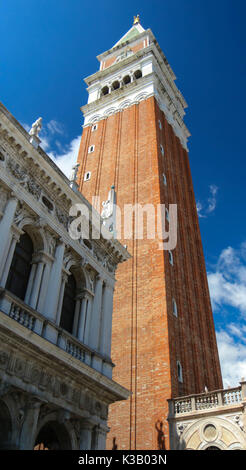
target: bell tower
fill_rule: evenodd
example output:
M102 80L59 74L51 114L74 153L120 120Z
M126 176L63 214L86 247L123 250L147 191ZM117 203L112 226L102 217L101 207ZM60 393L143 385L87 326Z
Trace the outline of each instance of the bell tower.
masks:
M185 395L222 388L222 382L204 258L191 176L187 144L189 132L184 122L186 102L175 83L175 75L151 30L142 28L138 15L132 27L111 49L99 55L100 70L85 79L89 96L87 104L81 108L84 116L83 132L78 157L79 169L77 182L83 195L93 203L94 196L100 196L101 201L106 200L109 191L113 184L117 197L117 204L123 212L125 205L157 206L164 203L168 210L170 204L177 204L177 244L173 250L160 250L158 240L146 236L146 220L144 216L144 235L142 239L137 238L134 231L131 239L124 239L124 232L120 240L128 249L132 257L118 268L114 302L112 337L112 359L115 364L114 379L132 392L129 400L111 405L109 420L108 450L116 443L119 449L169 449L168 422L168 399ZM133 227L138 222L133 213Z

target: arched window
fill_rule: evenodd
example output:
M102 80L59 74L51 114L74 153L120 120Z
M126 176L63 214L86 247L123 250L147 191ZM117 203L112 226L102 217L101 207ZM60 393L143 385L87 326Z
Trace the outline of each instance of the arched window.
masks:
M172 266L173 266L173 255L171 251L169 250L168 254L169 256L169 261Z
M215 446L209 446L204 450L221 450L219 447Z
M142 77L142 73L141 70L138 70L134 72L134 75L135 79L138 79Z
M178 317L178 313L177 304L174 298L173 297L172 301L173 315L177 317Z
M125 85L131 82L131 79L129 75L128 75L123 78L123 82Z
M88 147L88 153L90 153L94 152L95 148L95 145L92 145Z
M112 88L114 90L115 90L119 88L120 88L120 84L119 81L115 81L114 83L113 81Z
M166 219L169 223L170 219L169 216L169 212L167 208L165 208Z
M9 272L8 278L6 284L6 288L22 300L24 300L28 283L31 267L32 256L34 250L32 241L28 234L24 233L20 238L19 242L16 246Z
M68 280L65 286L63 302L60 322L60 326L64 329L70 333L72 333L73 329L74 315L75 311L76 299L76 281L72 273L70 276L69 274Z
M182 383L183 381L182 367L180 361L177 361L177 367L178 377L178 381Z
M91 172L86 172L84 176L84 181L86 181L90 180L91 176Z

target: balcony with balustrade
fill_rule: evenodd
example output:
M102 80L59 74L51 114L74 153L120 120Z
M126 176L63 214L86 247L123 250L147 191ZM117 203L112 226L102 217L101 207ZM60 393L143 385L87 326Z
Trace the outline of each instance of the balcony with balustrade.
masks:
M218 414L234 411L238 411L242 410L244 405L246 402L246 382L243 377L239 387L237 387L191 395L177 398L169 400L169 421L176 420L192 419L194 415L197 417L201 417L205 415Z
M107 357L83 343L74 336L40 313L29 306L10 292L4 289L0 288L0 312L6 315L30 332L29 339L33 338L34 345L36 343L35 338L42 338L54 345L58 348L57 355L59 355L58 351L62 350L93 369L110 378L112 375L112 367L114 366L111 360ZM1 317L1 322L3 325L3 317Z

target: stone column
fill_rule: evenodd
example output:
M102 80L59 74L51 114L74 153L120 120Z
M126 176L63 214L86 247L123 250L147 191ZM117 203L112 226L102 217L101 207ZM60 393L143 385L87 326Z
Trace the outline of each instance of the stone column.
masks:
M96 279L95 293L94 298L92 310L90 329L89 336L89 341L88 345L93 349L97 350L99 347L99 343L100 327L101 321L102 299L102 295L103 279L99 274Z
M109 429L100 425L99 425L95 428L94 432L95 438L94 437L95 446L95 450L105 450L106 446L106 441L107 433L109 430Z
M3 216L0 222L0 241L1 239L0 248L0 277L1 277L4 266L8 252L7 248L9 244L10 232L11 226L14 220L15 212L17 207L18 201L18 200L15 196L11 196L7 202L6 205Z
M37 424L40 410L41 402L36 399L32 397L28 399L25 409L24 419L20 436L19 449L22 450L33 450L35 443L36 434L37 430Z
M80 305L80 310L78 323L78 327L77 331L78 339L82 342L84 342L84 336L86 319L87 307L87 298L85 294L81 300Z
M80 320L80 316L81 308L83 300L83 294L81 293L76 296L75 314L74 315L73 329L72 334L77 337L78 337L79 327Z
M3 270L0 285L2 286L0 287L5 287L9 272L13 257L16 245L18 242L20 237L21 236L14 233L13 235L12 233L12 237L7 254L6 253L5 263L3 263Z
M241 386L242 401L245 401L246 403L246 381L244 377L241 380L240 384Z
M24 300L26 304L29 304L31 294L34 280L37 267L37 264L32 262L32 265L29 278L26 292Z
M78 328L77 332L78 338L82 343L88 344L89 340L89 334L91 321L92 299L92 295L87 291L83 293L83 297L81 301L80 311L78 323Z
M42 280L40 288L40 292L37 305L37 311L42 312L46 297L46 295L48 288L48 284L50 279L50 275L52 263L52 261L54 261L50 256L48 257L46 253L45 255L45 259L46 257L44 268Z
M87 292L87 305L85 322L84 333L84 343L88 345L89 345L89 337L91 329L92 316L92 312L93 298L91 294L90 296Z
M55 258L53 264L51 268L50 276L50 280L46 296L46 299L42 313L53 321L55 321L57 314L57 308L59 299L59 295L61 283L61 278L65 245L63 241L59 241L59 242L56 248L55 254Z
M58 326L60 323L60 321L62 309L64 294L65 286L68 279L68 275L67 274L63 272L62 275L61 284L60 286L59 299L56 313L56 317L55 321Z
M80 431L80 435L79 450L91 450L92 446L92 434L93 428L95 425L89 421L85 420L84 419L81 423Z
M31 289L31 293L29 302L28 302L30 306L34 309L36 309L37 305L41 283L44 267L44 262L41 260L36 263L35 277L34 277Z
M111 351L111 346L112 324L113 298L114 287L107 283L104 287L103 293L102 308L102 318L100 336L100 351L101 353L110 357Z

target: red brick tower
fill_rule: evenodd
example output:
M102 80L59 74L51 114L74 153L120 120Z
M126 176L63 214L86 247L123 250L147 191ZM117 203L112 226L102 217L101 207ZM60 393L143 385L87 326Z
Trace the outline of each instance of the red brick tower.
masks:
M148 239L145 230L143 239L121 240L133 257L120 266L117 275L118 282L115 290L112 341L112 359L115 364L114 379L130 390L132 394L130 400L112 405L109 418L110 433L107 447L111 450L114 437L119 449L169 449L168 424L166 420L168 413L167 399L204 391L206 385L209 391L222 388L222 381L204 259L187 150L187 140L189 133L183 121L185 101L174 82L175 76L168 62L151 31L142 28L137 17L133 26L113 48L99 56L100 70L86 79L89 95L88 104L82 107L85 120L78 160L80 164L78 176L79 189L91 202L93 196L100 196L101 201L106 200L110 187L114 184L117 196L117 204L123 210L125 204L167 204L177 204L178 220L177 245L171 254L167 251L160 251L158 239Z

